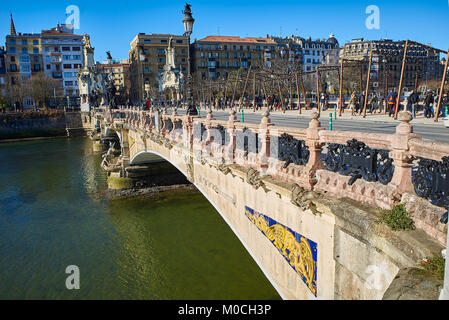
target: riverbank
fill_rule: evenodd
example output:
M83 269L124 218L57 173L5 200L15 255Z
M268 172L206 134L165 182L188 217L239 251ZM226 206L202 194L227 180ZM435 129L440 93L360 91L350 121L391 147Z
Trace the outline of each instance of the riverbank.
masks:
M17 142L26 141L45 140L49 139L64 138L68 136L65 130L41 130L33 132L22 132L11 134L0 134L0 143Z
M67 135L66 128L66 121L64 112L53 110L52 111L38 112L10 113L0 114L0 141L9 140L14 140L19 141L23 139L34 138L60 137Z

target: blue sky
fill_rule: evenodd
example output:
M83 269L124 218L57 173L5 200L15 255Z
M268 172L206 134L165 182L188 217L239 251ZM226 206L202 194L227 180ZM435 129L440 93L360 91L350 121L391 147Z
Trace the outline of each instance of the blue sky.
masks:
M341 44L359 37L369 39L390 38L395 40L409 39L424 43L429 43L438 48L445 50L449 48L449 0L407 1L398 0L394 1L378 0L361 1L349 0L268 1L264 0L252 1L233 0L219 1L191 0L193 15L196 20L192 37L200 39L208 35L254 36L279 35L285 36L293 34L313 38L327 38L330 33L334 34ZM92 45L96 48L96 60L103 61L106 57L105 51L110 50L115 60L127 58L131 40L140 32L151 33L169 33L180 34L184 33L182 24L184 1L179 0L171 1L132 1L96 0L44 1L16 1L3 2L0 9L0 29L1 45L4 45L5 37L9 32L9 13L13 13L17 32L31 33L54 27L58 21L64 24L66 17L65 10L68 5L77 5L80 10L80 27L79 34L90 33ZM368 30L364 24L368 16L365 12L368 5L377 5L380 10L380 30Z

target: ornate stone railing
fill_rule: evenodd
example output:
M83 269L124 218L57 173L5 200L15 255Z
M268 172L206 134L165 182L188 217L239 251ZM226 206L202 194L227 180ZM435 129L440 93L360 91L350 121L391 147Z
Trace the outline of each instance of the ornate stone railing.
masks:
M210 110L206 118L177 115L175 111L170 114L130 109L121 109L112 116L113 121L126 123L131 127L147 132L151 139L170 146L180 144L194 156L195 161L212 163L224 170L232 164L247 168L248 178L269 176L292 185L292 194L300 195L302 191L311 190L326 194L331 197L345 197L382 208L389 209L402 201L418 202L434 214L430 221L413 207L409 208L421 228L444 244L444 225L447 221L447 214L443 216L449 204L449 145L426 140L413 133L413 128L410 124L411 114L407 112L400 113L398 118L400 122L394 134L367 133L347 131L330 131L320 126L317 114L313 114L307 129L301 129L276 126L271 123L268 111L264 114L260 124L251 124L239 122L234 111L230 112L229 119L225 121L214 119ZM434 218L437 213L439 219Z

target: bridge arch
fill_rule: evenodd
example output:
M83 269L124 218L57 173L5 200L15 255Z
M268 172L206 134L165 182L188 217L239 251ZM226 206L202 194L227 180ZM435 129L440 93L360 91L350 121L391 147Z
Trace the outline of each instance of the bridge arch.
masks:
M222 208L218 205L198 183L194 182L192 183L195 187L207 200L215 209L233 232L258 266L275 289L281 297L282 299L286 300L287 298L274 280L266 269L263 264L251 248L245 241L241 235L224 213ZM183 170L180 166L164 155L156 151L152 150L148 150L139 152L132 157L130 161L130 165L136 165L140 163L146 159L159 159L159 161L165 161L169 163L185 176L189 180L189 174Z

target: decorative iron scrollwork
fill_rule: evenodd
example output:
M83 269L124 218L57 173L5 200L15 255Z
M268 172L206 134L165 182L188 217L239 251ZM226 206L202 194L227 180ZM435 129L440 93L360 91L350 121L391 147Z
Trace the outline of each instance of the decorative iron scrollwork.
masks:
M205 133L205 128L203 124L204 123L195 123L194 126L193 130L193 134L194 138L199 139L201 141L203 137L204 131Z
M252 131L245 127L242 131L238 131L237 134L237 149L243 150L244 151L244 155L247 156L249 152L256 153L258 153L259 147L260 142L259 141L258 133L256 133ZM251 144L250 141L250 136L251 138Z
M175 129L178 130L183 128L182 125L182 120L177 120L175 123Z
M343 175L348 175L352 177L347 184L351 185L358 179L362 178L367 181L378 181L385 185L391 181L394 171L393 160L389 158L389 154L387 150L381 150L370 148L363 143L355 139L351 139L353 140L347 141L347 145L335 144L328 144L328 151L323 161L326 169L330 171L337 172Z
M171 119L169 118L168 117L165 121L165 126L166 132L170 133L173 129L174 125L173 127L173 123Z
M284 168L287 168L292 162L296 165L306 165L309 159L310 155L309 148L306 146L305 141L301 140L294 139L291 135L284 133L279 138L279 142L278 159L281 161L285 161Z
M220 142L222 146L227 144L229 141L229 137L225 129L222 125L218 125L217 127L213 128L214 129L219 131L221 136L221 141L216 141L216 143Z
M449 157L443 157L442 161L438 161L422 158L419 159L418 167L414 170L413 181L415 191L418 196L428 199L431 203L437 206L446 207L449 212ZM442 223L447 224L448 220L448 211L442 217L440 221Z

